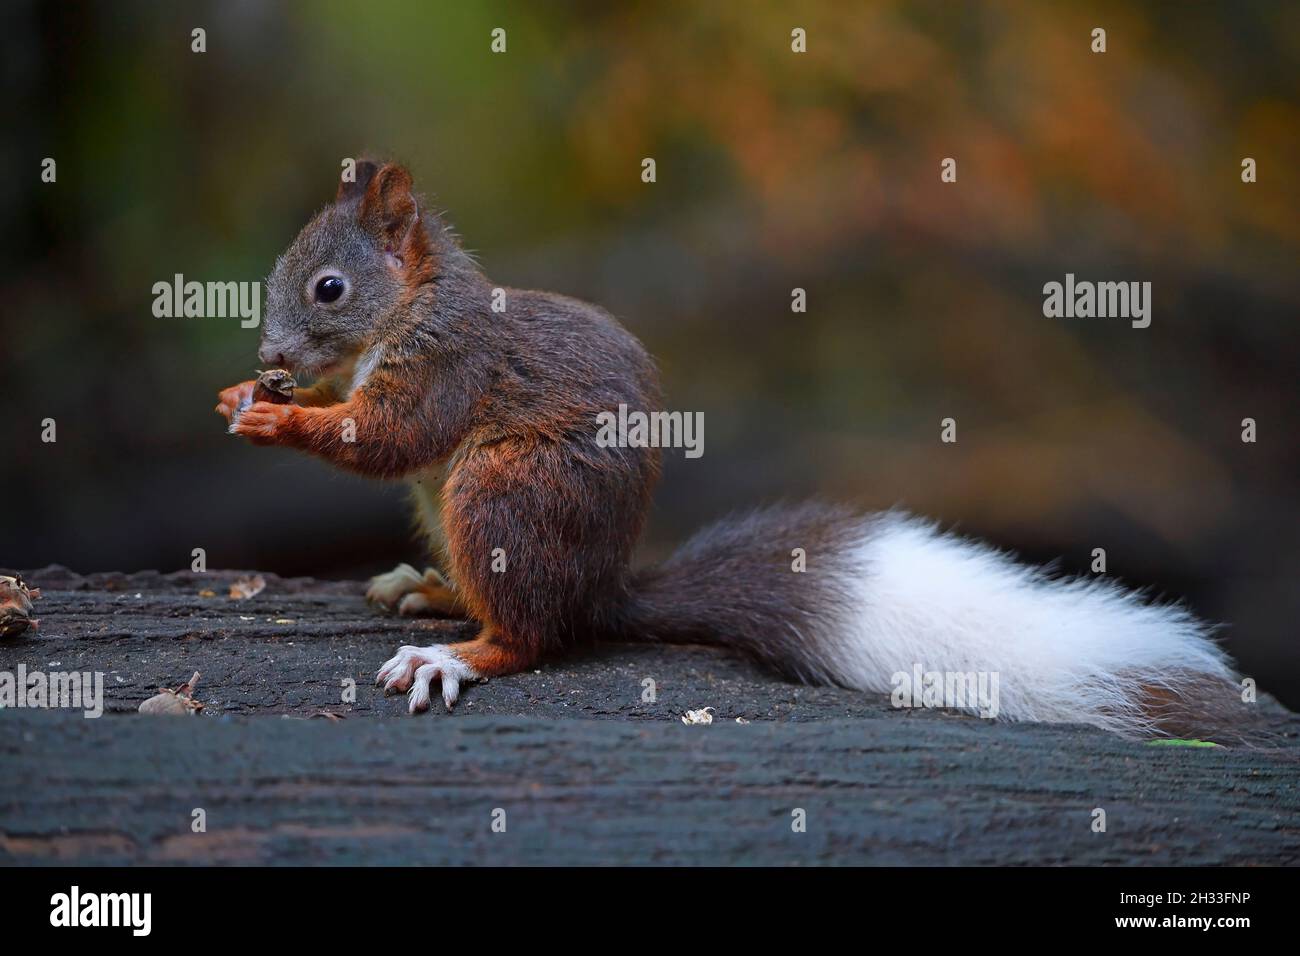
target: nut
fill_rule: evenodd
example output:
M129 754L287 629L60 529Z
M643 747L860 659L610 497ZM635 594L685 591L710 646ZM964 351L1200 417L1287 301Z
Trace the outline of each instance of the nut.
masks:
M203 704L192 698L201 674L196 670L189 680L175 689L161 688L158 694L141 703L138 708L138 713L157 715L192 715L203 709Z
M260 372L256 382L253 394L253 402L264 401L276 404L287 404L292 403L297 382L288 371L281 369L272 369Z

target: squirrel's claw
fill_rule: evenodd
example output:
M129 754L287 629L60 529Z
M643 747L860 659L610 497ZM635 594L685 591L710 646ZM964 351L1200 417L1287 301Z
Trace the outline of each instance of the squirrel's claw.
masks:
M476 672L453 651L444 645L418 647L402 646L395 655L381 667L376 676L376 684L382 683L386 690L405 690L409 687L409 711L413 714L428 709L433 679L440 679L443 701L449 712L458 699L461 682L478 678Z
M231 424L239 412L251 404L254 390L256 383L253 379L222 390L219 394L219 401L215 408L216 413L223 415Z

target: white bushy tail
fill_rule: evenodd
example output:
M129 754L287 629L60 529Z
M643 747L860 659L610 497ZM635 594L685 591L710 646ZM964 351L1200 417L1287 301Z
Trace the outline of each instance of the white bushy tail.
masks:
M1232 670L1204 624L1180 606L1147 604L1135 593L1101 579L1055 580L984 545L941 533L925 522L893 513L875 522L860 543L857 561L861 570L860 606L853 620L853 640L841 646L842 682L866 690L889 691L888 676L921 663L925 671L998 673L999 714L1008 720L1085 723L1128 734L1152 732L1152 702L1204 692L1207 678L1232 679Z
M1139 595L1101 579L1056 580L985 545L940 532L934 525L897 512L864 517L834 506L813 504L768 510L706 528L663 565L637 576L627 618L627 636L732 645L800 679L890 694L915 673L996 675L996 715L1005 720L1085 723L1133 737L1162 732L1165 718L1205 712L1208 724L1217 722L1233 703L1232 668L1205 625L1180 606L1147 604ZM790 557L800 548L806 556L806 570L799 572Z

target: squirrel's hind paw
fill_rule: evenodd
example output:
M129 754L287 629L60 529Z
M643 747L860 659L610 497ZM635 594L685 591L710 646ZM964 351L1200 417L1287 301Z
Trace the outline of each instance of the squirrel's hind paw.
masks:
M402 563L389 572L372 577L365 596L367 602L391 609L406 595L417 589L423 582L423 578L410 564Z
M458 699L461 682L477 679L479 675L453 651L444 645L417 647L408 645L403 647L381 667L376 676L376 684L383 684L386 690L402 691L409 688L409 711L413 714L428 709L433 679L439 679L445 706L450 711Z
M463 616L465 610L457 594L436 569L429 568L422 575L409 564L400 564L390 572L372 577L365 599L370 603L388 610L396 609L402 616L425 616L430 615Z

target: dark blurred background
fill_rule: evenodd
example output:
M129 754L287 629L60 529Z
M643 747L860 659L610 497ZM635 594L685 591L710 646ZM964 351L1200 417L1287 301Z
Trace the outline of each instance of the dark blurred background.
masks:
M351 579L421 558L400 487L367 482L290 452L254 448L227 436L212 409L218 388L251 376L258 333L231 319L155 319L151 286L178 273L202 281L259 281L308 216L332 196L343 158L369 152L403 160L498 283L556 290L605 305L658 356L671 408L705 412L704 458L670 455L644 551L650 560L701 523L739 506L818 494L875 508L899 504L1068 571L1087 571L1093 547L1105 547L1111 573L1230 625L1223 635L1247 672L1296 706L1300 699L1294 625L1300 616L1296 419L1300 7L1282 3L683 3L553 3L6 3L0 18L6 105L0 185L4 254L0 259L0 565L91 570L189 567L191 548L206 547L209 565ZM1069 272L1088 280L1151 280L1153 325L1136 331L1125 320L1045 319L1041 287ZM958 444L938 442L943 417L958 419ZM791 28L808 30L808 53L790 53ZM958 183L940 183L939 162L958 159ZM808 313L791 314L790 289L807 289ZM657 158L658 183L639 181L643 156ZM490 30L507 29L508 53L489 52ZM1258 184L1240 182L1244 156L1258 160ZM1090 30L1107 29L1108 52L1090 52ZM1258 443L1242 444L1242 418L1258 420ZM40 442L43 418L57 419L58 443ZM45 156L57 159L57 184L39 181ZM207 53L191 53L192 28L207 29Z

